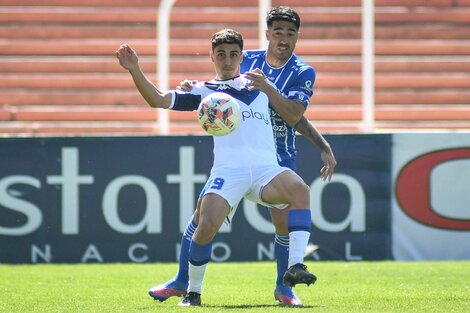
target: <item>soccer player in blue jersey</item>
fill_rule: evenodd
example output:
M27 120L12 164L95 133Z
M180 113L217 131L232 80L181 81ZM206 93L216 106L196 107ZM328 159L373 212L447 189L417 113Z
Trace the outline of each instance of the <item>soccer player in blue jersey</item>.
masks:
M242 59L243 39L238 32L225 28L212 36L212 49L210 55L216 71L216 78L209 82L196 84L190 92L161 92L145 76L139 66L137 54L127 45L123 45L115 52L121 65L130 72L138 90L151 107L188 111L197 109L200 102L207 95L217 91L222 91L231 95L238 100L242 113L246 111L255 112L254 116L266 116L262 119L244 117L234 131L226 136L214 137L214 162L210 176L199 201L199 224L190 241L188 266L189 284L185 298L179 304L183 306L196 306L201 304L202 283L206 267L211 257L213 239L225 219L234 212L241 199L245 197L257 203L288 212L288 230L290 239L289 252L290 267L283 276L284 283L293 286L300 283L309 285L315 282L316 276L308 272L303 262L303 255L309 239L311 225L309 188L295 172L278 164L271 123L269 123L269 100L265 93L258 90L246 76L240 75L240 64Z
M336 165L336 161L329 145L313 125L307 121L303 114L309 104L310 97L312 96L315 79L315 70L293 53L298 39L300 24L300 18L296 11L289 7L282 6L272 8L266 15L267 28L266 35L269 41L268 50L244 50L244 60L241 66L241 73L250 72L246 74L253 82L253 87L262 90L268 94L271 106L271 115L276 143L279 164L295 171L296 148L295 135L296 130L316 144L321 149L321 156L325 165L321 170L323 178L330 179ZM276 229L275 242L275 251L278 275L276 281L275 298L283 304L296 305L301 303L290 287L282 284L282 276L287 268L288 242L287 229L285 212L274 209L270 209L271 217ZM266 86L266 78L275 88Z
M336 161L329 144L317 130L303 115L313 93L313 87L315 79L315 71L293 53L297 42L300 25L300 17L294 10L288 7L274 7L268 13L266 18L267 26L266 35L269 41L268 50L245 50L243 61L241 65L241 72L253 71L246 74L252 81L252 87L263 91L268 95L272 107L270 113L273 123L273 131L276 139L277 155L279 164L295 171L296 148L295 141L295 134L296 130L315 144L321 150L321 158L324 164L321 170L323 180L330 180L336 165ZM283 284L283 276L288 267L288 249L289 245L288 226L288 219L286 211L270 208L271 218L276 230L275 239L275 253L277 264L277 276L274 294L276 300L285 305L298 306L302 304L289 285ZM197 227L198 209L189 223L181 239L179 268L175 277L164 284L150 288L149 293L154 299L163 301L172 296L182 295L188 283L187 262L190 240ZM191 89L191 81L186 81L181 84L180 89L187 90ZM266 77L271 84L267 84Z

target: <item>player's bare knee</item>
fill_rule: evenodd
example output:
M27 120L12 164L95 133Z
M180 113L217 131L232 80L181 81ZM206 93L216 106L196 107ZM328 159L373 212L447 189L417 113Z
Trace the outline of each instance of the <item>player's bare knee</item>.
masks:
M200 223L198 225L197 229L201 229L201 233L205 233L205 237L214 237L223 222L224 218L225 217L217 214L207 214L202 214L202 212L201 211L200 220L199 218Z
M310 205L310 197L309 188L307 185L299 183L292 191L290 194L290 198L288 204L292 207L298 209L305 209L309 207Z
M202 224L198 226L194 234L194 240L199 244L206 244L212 241L218 229L213 226L206 223L200 223Z
M299 180L294 182L290 185L289 192L295 198L302 198L309 197L310 191L310 190L309 186L304 183L303 181Z

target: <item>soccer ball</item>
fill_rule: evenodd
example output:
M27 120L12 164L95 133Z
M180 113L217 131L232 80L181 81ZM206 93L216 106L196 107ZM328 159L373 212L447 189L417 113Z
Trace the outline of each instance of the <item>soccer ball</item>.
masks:
M239 124L240 120L240 108L238 102L231 96L222 92L215 92L205 97L201 102L197 110L199 123L204 130L211 135L216 136L223 136L228 134L235 130Z

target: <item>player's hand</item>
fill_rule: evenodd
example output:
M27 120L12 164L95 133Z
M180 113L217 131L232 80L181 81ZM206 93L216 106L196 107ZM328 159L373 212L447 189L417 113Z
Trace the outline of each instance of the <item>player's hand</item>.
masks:
M245 76L251 81L248 85L248 89L251 90L259 90L265 92L265 93L272 87L270 83L267 79L264 73L261 69L257 68L253 70L245 73Z
M188 92L192 90L193 86L197 84L199 82L196 80L184 80L179 83L179 86L176 87L176 91L177 90L185 92Z
M328 144L327 148L321 151L321 158L324 164L320 171L321 173L321 177L323 181L330 181L333 174L334 173L334 169L337 164L336 160L330 146Z
M118 59L121 66L125 69L131 71L134 69L138 66L138 57L135 51L127 44L122 44L118 49L116 52L116 56Z

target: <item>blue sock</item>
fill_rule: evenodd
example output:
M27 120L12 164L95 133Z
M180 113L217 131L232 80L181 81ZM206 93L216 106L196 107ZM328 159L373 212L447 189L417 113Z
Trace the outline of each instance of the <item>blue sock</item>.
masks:
M293 209L295 210L290 210L288 213L288 229L289 233L296 231L305 231L310 232L311 228L311 211L308 209Z
M307 247L310 235L311 225L311 213L309 209L301 210L303 209L296 209L288 212L288 220L289 242L289 254L288 267L292 266L299 263L303 263L305 251Z
M284 236L276 234L274 242L274 253L276 258L277 266L277 273L276 286L283 285L283 274L287 271L288 267L289 245L289 235Z
M196 266L200 266L206 264L210 261L212 249L212 242L209 243L204 245L197 244L194 240L192 240L190 245L189 254L189 263Z
M179 262L179 266L178 271L174 279L175 280L183 283L188 285L189 279L188 268L190 244L194 233L196 229L197 225L193 217L190 222L189 222L181 239L180 250Z
M206 268L211 257L212 247L212 242L205 244L201 245L196 243L193 238L190 245L189 260L189 284L187 290L189 292L196 292L200 294L202 293L202 286Z

